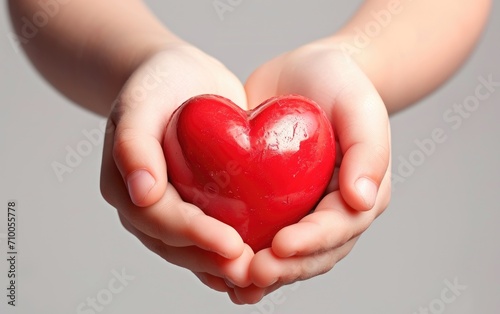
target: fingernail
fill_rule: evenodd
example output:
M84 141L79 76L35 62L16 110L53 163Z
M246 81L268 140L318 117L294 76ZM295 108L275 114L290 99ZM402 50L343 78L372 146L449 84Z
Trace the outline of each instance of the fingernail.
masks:
M149 172L145 170L141 169L142 170L137 170L128 175L127 180L127 185L129 194L131 199L134 204L139 205L146 197L155 184L155 180Z
M276 278L276 279L268 284L268 286L271 286L278 282L279 278Z
M357 191L363 199L367 207L371 209L374 206L378 190L377 186L371 180L364 177L358 179L355 183L355 187Z
M235 286L236 285L232 283L229 279L225 278L224 280L226 284L229 288L234 288Z

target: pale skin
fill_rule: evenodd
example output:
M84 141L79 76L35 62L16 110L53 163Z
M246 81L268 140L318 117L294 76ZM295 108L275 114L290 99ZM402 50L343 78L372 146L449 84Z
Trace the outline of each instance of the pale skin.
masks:
M218 291L226 292L235 304L257 303L262 297L283 285L310 278L328 271L350 252L359 237L388 205L390 197L390 131L388 115L406 107L432 92L450 77L464 62L475 46L486 23L492 0L431 0L407 1L381 33L371 38L368 46L346 53L346 47L355 45L356 28L364 29L374 19L370 12L387 9L391 0L367 0L347 24L335 34L276 57L255 70L244 85L221 63L173 34L138 0L71 0L27 43L21 44L31 61L47 80L72 101L99 114L109 117L101 170L101 190L105 199L117 209L123 225L151 250L169 262L191 270L204 284ZM271 96L293 93L302 94L318 102L326 112L335 129L339 154L334 177L326 195L313 212L298 223L282 229L273 240L272 247L255 253L245 244L233 228L205 215L199 208L182 201L168 181L168 167L163 156L162 143L165 127L172 112L186 99L204 93L218 94L227 97L245 109L252 108ZM22 17L30 17L40 9L37 0L12 0L8 2L14 30L22 37ZM156 78L151 76L151 71L158 74Z

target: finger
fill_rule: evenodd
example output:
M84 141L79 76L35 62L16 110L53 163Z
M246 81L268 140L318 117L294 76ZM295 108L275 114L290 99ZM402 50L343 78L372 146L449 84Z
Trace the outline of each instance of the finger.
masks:
M339 92L332 110L332 120L343 156L339 174L339 186L344 199L353 208L359 210L370 210L375 204L378 191L389 165L390 155L390 137L389 122L385 105L372 84L360 69L353 65L353 69L347 74L352 77L345 79L349 81Z
M234 289L230 289L227 293L232 302L237 305L244 305L245 303L239 300L235 293Z
M243 288L237 287L234 288L234 295L236 296L237 300L243 304L255 304L259 302L266 294L266 289L252 285Z
M228 287L223 279L219 277L211 275L212 274L198 272L194 272L194 273L199 279L202 283L211 288L214 290L221 292L226 292L226 293L232 290L232 288Z
M370 225L385 209L389 203L391 194L390 191L391 185L390 173L388 172L382 181L379 196L376 204L373 210L366 212L361 212L353 209L344 201L340 192L336 191L329 194L323 198L316 208L314 212L304 218L296 224L288 226L279 231L273 240L272 247L273 252L278 256L283 257L287 257L295 255L307 255L332 249L341 246L351 239L358 236L366 230Z
M335 264L345 257L352 249L358 238L357 237L352 239L339 248L315 254L303 256L296 256L285 258L278 257L269 249L260 251L257 253L250 266L250 274L252 281L256 286L264 288L269 287L271 292L276 284L283 285L292 283L299 280L305 280L327 272L333 268Z
M250 285L248 270L250 262L253 257L253 252L248 246L242 255L234 259L226 259L212 252L207 251L195 246L183 247L175 247L169 246L157 239L148 236L137 229L125 219L121 217L122 223L127 230L133 234L149 249L167 261L173 264L190 270L196 273L206 273L227 280L235 285L243 287Z
M147 130L140 130L132 124L125 124L121 123L118 127L114 141L113 148L113 155L116 163L126 185L131 200L135 205L143 207L154 204L161 196L165 190L167 181L165 161L161 147L160 140ZM146 123L154 124L155 122L150 120Z
M339 247L343 245L350 240L365 231L377 216L376 211L362 212L351 209L343 200L341 194L337 191L329 194L320 202L314 212L304 218L296 224L288 226L279 231L273 240L272 249L277 256L285 258L290 256L307 255L329 250Z
M193 205L182 201L172 185L168 185L166 192L162 198L154 205L140 210L129 204L124 204L117 206L120 210L120 213L135 227L149 236L153 238L159 239L166 244L173 246L180 247L195 245L206 250L214 252L228 259L233 259L242 255L245 249L243 241L235 229L203 213L200 209Z
M382 119L377 122L375 119L371 125L365 125L364 128L360 125L347 126L340 123L339 130L344 127L343 131L338 131L340 140L343 141L343 161L339 171L339 185L341 193L348 204L355 209L360 210L368 210L373 208L376 202L381 182L388 169L390 160L390 132L388 126L388 120ZM364 120L355 113L351 116L358 122Z
M135 205L143 207L153 204L163 195L167 184L166 166L161 143L166 125L173 109L176 104L174 99L160 96L158 91L159 85L157 84L147 88L149 74L146 69L140 69L129 79L111 113L109 122L115 126L114 134L110 135L112 149L111 153L127 189L130 199Z

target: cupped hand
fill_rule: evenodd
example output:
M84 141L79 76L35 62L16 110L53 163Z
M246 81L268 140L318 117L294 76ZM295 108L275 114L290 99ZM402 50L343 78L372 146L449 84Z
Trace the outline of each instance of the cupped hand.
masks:
M239 80L218 61L189 45L177 42L149 56L127 81L115 103L109 117L104 147L101 174L101 191L105 199L117 209L122 224L148 248L170 262L193 271L203 283L219 291L228 291L233 284L244 287L249 285L248 268L254 254L233 228L217 220L207 216L196 206L183 202L167 178L168 166L165 161L162 144L166 125L174 110L190 97L205 93L222 95L246 107L246 97L244 89Z
M337 162L334 176L325 196L313 212L296 224L284 228L276 235L270 248L259 251L253 258L249 270L252 283L249 287L236 289L228 292L234 303L255 303L265 295L286 284L310 278L328 271L350 252L359 237L388 205L390 197L390 129L387 111L382 100L369 79L352 59L331 43L319 42L305 46L276 58L257 69L249 78L246 87L250 109L271 96L287 94L301 94L317 102L326 112L334 128L337 147Z

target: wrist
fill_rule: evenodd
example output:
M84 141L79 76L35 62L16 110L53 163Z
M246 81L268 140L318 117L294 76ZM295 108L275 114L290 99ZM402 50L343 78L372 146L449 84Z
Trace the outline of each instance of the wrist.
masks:
M166 30L162 30L148 33L142 32L135 34L128 33L109 39L110 38L101 40L107 43L98 49L101 59L108 63L108 67L111 67L121 85L127 80L134 71L155 54L170 47L181 43L181 40ZM95 38L99 41L101 39Z

